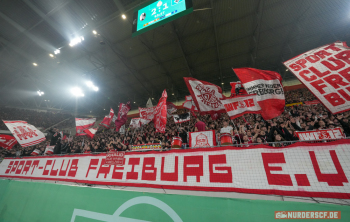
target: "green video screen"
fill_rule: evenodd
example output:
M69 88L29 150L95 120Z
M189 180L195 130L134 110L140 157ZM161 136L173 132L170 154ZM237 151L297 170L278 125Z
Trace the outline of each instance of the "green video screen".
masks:
M152 1L152 2L142 6L135 10L133 20L133 36L137 35L154 28L165 23L173 20L181 16L192 12L192 0L160 0L156 1Z

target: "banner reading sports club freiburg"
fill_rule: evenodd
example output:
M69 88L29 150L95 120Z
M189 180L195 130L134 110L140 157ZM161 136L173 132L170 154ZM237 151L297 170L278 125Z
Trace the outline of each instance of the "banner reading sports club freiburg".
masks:
M106 154L69 155L56 157L52 156L45 156L14 158L5 158L0 165L0 177L9 178L34 179L58 181L65 181L78 183L123 186L132 186L154 188L192 190L234 192L292 196L350 199L350 169L349 165L350 159L350 140L340 140L336 142L312 144L302 143L297 143L284 148L274 148L264 145L254 146L243 148L226 147L216 148L203 148L188 150L173 150L166 152L151 151L146 153L140 152L125 153L123 166L117 166L105 165Z
M285 99L282 82L282 78L277 72L262 70L251 68L238 68L233 70L241 81L244 87L248 94L257 94L257 100L262 110L261 116L266 120L274 118L282 114L284 110L285 104Z
M78 136L82 136L87 134L84 131L84 130L92 128L95 124L96 120L96 118L75 118L76 122L76 135Z
M309 89L328 110L334 114L344 112L350 109L350 50L345 42L335 42L335 43L322 46L304 53L285 62L284 65Z
M32 146L38 144L43 141L46 140L45 135L35 127L31 125L24 121L3 121L7 127L11 132L16 139L19 144L23 147Z
M8 135L0 135L0 147L4 148L5 149L9 150L16 144L17 144L16 138L12 136Z
M211 83L199 80L192 78L184 77L184 80L187 86L187 87L191 94L193 100L201 115L209 114L214 113L224 113L226 112L224 107L220 100L224 98L221 87L215 85Z
M223 104L227 112L231 119L234 119L239 117L247 113L251 113L258 114L262 112L260 105L257 102L256 95L248 95L246 96L238 96L231 98L226 99L221 101Z

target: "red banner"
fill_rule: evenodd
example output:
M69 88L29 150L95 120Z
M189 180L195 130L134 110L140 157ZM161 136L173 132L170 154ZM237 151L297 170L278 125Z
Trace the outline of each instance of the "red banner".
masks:
M155 111L154 120L153 118L155 129L156 127L156 132L165 133L165 129L167 121L167 94L166 90L164 90L160 99L157 106L156 105Z
M335 43L322 46L304 53L283 63L318 99L331 113L336 114L350 110L350 61L349 63L350 55L350 50L345 42L335 42Z
M325 140L340 139L345 138L340 128L335 128L333 129L320 130L312 131L308 131L298 132L296 131L295 133L301 141L302 140Z
M105 116L101 123L98 125L100 125L108 129L110 128L110 124L112 120L114 117L114 111L111 107L110 112L111 113L107 116Z
M119 107L118 116L117 120L115 122L116 128L116 132L119 132L120 128L126 123L127 119L127 113L131 110L130 101L126 104L120 103Z
M125 152L110 152L106 154L105 166L106 165L124 165L124 160Z
M202 148L187 150L173 150L166 152L151 151L146 153L140 152L125 153L125 161L123 166L116 166L106 165L106 154L69 155L56 157L52 156L45 156L14 158L5 158L0 165L0 177L9 178L34 179L106 185L147 187L169 189L235 192L277 195L350 199L350 169L349 165L350 159L350 141L345 139L334 142L309 144L305 143L299 143L283 148L274 148L264 145L254 146L243 148L228 147L214 148Z
M1 147L8 150L12 149L12 148L16 143L17 145L17 142L15 138L15 137L7 135L0 135L0 147Z

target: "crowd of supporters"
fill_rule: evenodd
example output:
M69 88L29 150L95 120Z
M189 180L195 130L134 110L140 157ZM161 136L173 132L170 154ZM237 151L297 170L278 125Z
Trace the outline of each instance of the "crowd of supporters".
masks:
M32 147L22 148L17 145L12 150L8 151L4 149L0 149L0 155L9 157L14 156L29 156L36 149L40 150L42 156L47 145L55 145L54 154L60 154L102 152L107 152L112 150L123 151L131 151L132 145L162 143L162 152L171 149L171 142L173 137L181 137L183 143L187 145L188 141L187 133L202 130L215 130L217 139L219 142L221 133L230 132L233 136L233 145L242 147L246 147L253 143L262 144L273 142L273 147L281 147L287 145L286 141L294 141L298 140L293 131L304 131L320 129L331 129L336 127L340 127L346 137L350 137L350 126L349 124L350 112L346 112L339 115L333 115L321 104L314 105L301 105L286 107L284 113L278 117L271 120L264 120L259 114L247 114L231 121L226 113L221 114L218 119L214 120L210 115L198 116L198 118L191 116L191 121L180 124L175 124L173 117L169 117L167 121L166 132L163 134L155 132L154 126L152 122L140 128L136 129L127 128L124 134L115 132L115 128L107 129L100 127L92 140L85 136L72 137L68 136L65 140L62 140L60 130L55 128L50 130L50 135L47 141ZM315 99L309 91L302 89L286 93L286 103L295 103L303 101L309 101ZM188 111L188 110L177 110L177 115Z

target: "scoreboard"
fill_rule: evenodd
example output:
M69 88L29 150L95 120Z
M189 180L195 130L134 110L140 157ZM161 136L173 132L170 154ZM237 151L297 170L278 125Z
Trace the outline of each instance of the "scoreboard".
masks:
M132 32L133 37L145 32L174 20L180 17L190 13L193 11L192 0L158 0L156 1L152 1L145 4L135 9L133 17Z

